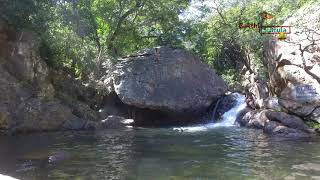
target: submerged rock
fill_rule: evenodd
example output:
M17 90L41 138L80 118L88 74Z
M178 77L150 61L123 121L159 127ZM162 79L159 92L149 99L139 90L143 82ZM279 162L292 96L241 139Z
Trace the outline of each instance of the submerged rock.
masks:
M71 156L68 152L64 151L59 151L55 152L52 154L48 156L48 163L53 164L63 161L64 161L71 158Z
M202 63L199 58L181 49L174 49L163 47L150 50L144 53L124 58L119 61L114 72L114 87L115 91L123 103L139 108L144 108L174 114L197 114L205 111L211 104L217 100L227 91L227 87L223 80L210 68Z

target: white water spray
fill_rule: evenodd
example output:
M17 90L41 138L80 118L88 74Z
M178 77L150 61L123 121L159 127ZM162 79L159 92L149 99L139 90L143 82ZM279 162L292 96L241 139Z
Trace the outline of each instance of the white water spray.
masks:
M223 114L221 119L222 120L216 123L209 123L204 125L198 126L184 127L174 128L174 130L186 132L193 132L202 131L206 131L213 128L220 127L227 127L234 126L235 124L236 119L239 113L246 108L245 96L237 93L233 94L236 96L236 102L235 106L228 111Z

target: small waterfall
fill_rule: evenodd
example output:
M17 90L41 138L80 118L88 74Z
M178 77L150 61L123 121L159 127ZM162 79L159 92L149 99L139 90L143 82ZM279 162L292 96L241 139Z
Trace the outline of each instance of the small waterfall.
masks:
M245 100L245 96L237 93L233 94L236 96L236 102L235 106L228 111L223 114L221 119L219 122L215 123L210 123L199 126L184 127L174 128L174 130L181 131L191 132L204 131L214 128L219 127L227 127L234 126L235 124L236 119L239 113L247 107Z
M211 120L215 120L214 119L216 115L217 109L219 106L219 105L223 98L220 98L217 102L212 113L212 117Z

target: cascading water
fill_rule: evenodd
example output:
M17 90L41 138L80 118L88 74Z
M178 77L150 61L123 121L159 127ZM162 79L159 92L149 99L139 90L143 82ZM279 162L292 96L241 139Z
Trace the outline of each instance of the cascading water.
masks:
M236 94L232 94L236 97L236 102L235 106L228 111L223 114L220 121L216 123L210 123L199 126L184 127L174 128L174 130L188 132L205 131L213 128L220 127L227 127L234 126L235 124L236 119L239 113L246 108L245 96L237 93L234 93Z

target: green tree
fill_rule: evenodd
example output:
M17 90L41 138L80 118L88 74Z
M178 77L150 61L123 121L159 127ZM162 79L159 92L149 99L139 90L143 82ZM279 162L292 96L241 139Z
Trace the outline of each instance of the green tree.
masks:
M83 68L90 67L91 71L94 63L98 69L106 57L117 57L134 52L140 49L161 45L181 46L182 42L183 30L187 25L179 20L179 14L188 7L189 2L185 0L161 0L157 1L149 0L80 0L76 1L58 1L51 9L53 18L48 22L49 27L45 37L52 50L55 57L54 61L83 73Z

